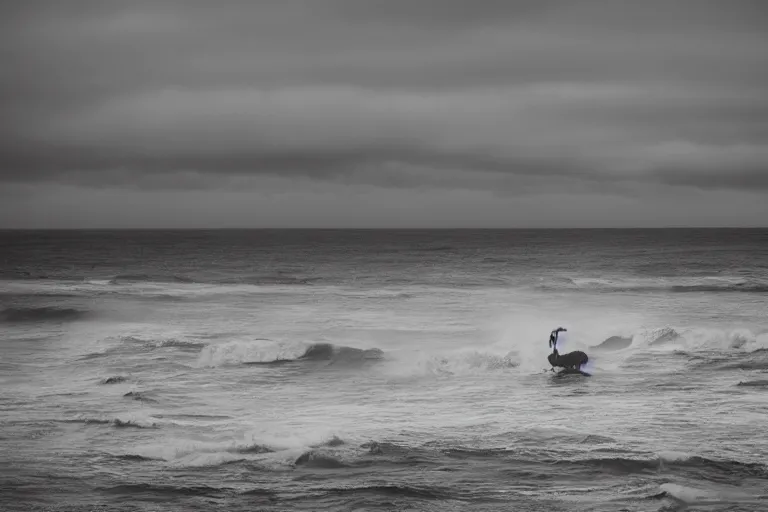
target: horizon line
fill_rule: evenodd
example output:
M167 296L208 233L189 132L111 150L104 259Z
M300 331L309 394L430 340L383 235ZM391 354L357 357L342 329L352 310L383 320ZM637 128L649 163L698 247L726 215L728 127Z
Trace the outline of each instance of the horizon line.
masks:
M296 231L457 231L461 230L492 231L533 231L556 230L689 230L697 229L702 230L743 230L768 229L768 225L764 226L676 226L660 226L588 227L583 226L567 227L490 227L486 226L466 227L318 227L304 227L300 226L288 227L36 227L32 228L18 227L12 227L0 228L3 232L12 231L260 231L287 231L291 230Z

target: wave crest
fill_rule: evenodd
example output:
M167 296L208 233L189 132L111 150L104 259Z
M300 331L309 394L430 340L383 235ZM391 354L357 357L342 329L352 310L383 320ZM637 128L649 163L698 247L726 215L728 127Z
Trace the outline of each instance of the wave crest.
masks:
M58 421L65 423L81 423L87 425L107 425L119 428L155 429L160 427L160 423L157 419L150 416L140 416L132 415L125 417L109 417L101 416L93 417L85 415L81 415L76 417L63 419Z
M711 350L753 352L768 349L768 333L757 334L746 328L728 330L705 328L684 328L665 326L665 327L645 329L636 332L629 336L615 335L606 339L597 345L586 347L587 350L615 351L630 348L660 348L671 347L690 350Z
M699 489L672 483L665 483L660 485L660 489L664 492L666 496L674 500L687 506L694 505L717 505L721 508L728 503L749 503L759 508L754 509L759 510L763 508L764 502L758 502L752 497L743 492L736 489ZM676 506L675 510L679 510Z
M732 460L717 460L695 455L675 452L662 452L650 457L637 458L623 457L590 458L573 460L561 460L554 463L564 465L585 465L594 467L603 471L607 470L613 473L624 474L643 472L647 470L657 470L665 466L681 468L698 468L713 471L730 476L763 478L768 477L768 466L758 463L748 463Z
M333 469L348 467L348 465L332 455L311 450L303 453L294 461L294 465L314 468Z
M310 344L306 343L282 343L264 339L238 340L204 347L198 358L198 364L202 366L218 366L234 364L269 365L288 363L315 362L327 362L332 364L357 363L381 360L384 356L384 352L377 348L366 349L323 343Z
M764 388L768 389L768 380L756 380L752 381L741 381L736 385L738 386L749 387L755 387Z
M310 458L316 458L323 447L335 447L340 440L331 433L323 432L314 432L306 436L272 436L262 433L249 433L238 439L201 441L197 440L174 439L162 444L145 446L125 455L158 458L178 466L213 466L248 461L287 469L296 465L298 459L308 452L315 452L316 455L306 456L306 460L302 459L302 463L310 462Z

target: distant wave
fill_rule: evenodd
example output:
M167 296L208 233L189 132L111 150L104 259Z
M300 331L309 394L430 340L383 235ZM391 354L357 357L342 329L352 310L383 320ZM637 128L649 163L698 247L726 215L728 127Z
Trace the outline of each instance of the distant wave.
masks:
M294 465L299 466L318 468L325 468L332 469L349 467L349 465L329 454L319 453L313 450L310 450L303 453L294 461Z
M547 278L544 282L538 282L535 287L541 290L565 291L569 290L578 291L621 292L655 292L666 291L674 293L700 293L704 292L715 293L768 293L768 282L764 280L735 277L661 278L663 279L643 278L574 278L562 277Z
M448 245L439 245L435 246L422 247L415 250L417 251L422 252L438 252L451 251L455 250L455 247Z
M755 380L753 381L741 381L736 385L738 386L751 387L755 387L764 388L768 389L768 380Z
M194 496L219 497L224 493L230 495L235 489L227 488L219 488L204 486L164 485L148 483L139 483L135 484L123 484L105 488L97 489L101 492L113 494L124 494L131 497L132 500L139 498L143 495L164 496Z
M296 275L280 271L276 272L239 275L232 275L224 277L215 277L211 275L197 275L193 276L171 273L146 273L142 272L118 274L111 277L102 275L73 275L65 274L52 276L33 274L26 272L0 272L0 280L13 281L20 281L19 285L32 286L34 281L44 280L46 285L51 286L56 283L69 286L86 284L95 285L126 285L146 283L171 284L236 285L240 284L261 285L308 285L326 278L322 276L308 276ZM41 294L46 294L45 290L40 290Z
M149 397L146 392L131 391L124 394L123 396L135 400L143 402L153 403L157 403L157 400Z
M128 378L127 377L118 375L119 376L115 376L109 377L101 381L102 384L113 384L122 383L128 380Z
M734 460L717 460L693 455L669 453L660 453L654 457L638 458L617 457L576 459L572 460L560 460L555 462L556 465L587 466L603 471L608 471L615 474L627 474L644 472L648 470L657 470L663 467L694 468L731 476L764 478L768 477L768 466L758 463L747 463Z
M356 486L332 488L326 488L322 491L327 495L368 494L374 494L378 496L405 497L426 500L443 500L455 498L456 492L452 492L435 486L421 486L402 484L377 484Z
M295 276L279 272L276 274L257 274L215 279L200 277L192 278L184 275L168 274L123 274L113 277L109 282L112 284L135 283L143 282L152 283L170 283L193 284L225 285L240 284L263 285L307 285L313 282L321 279L321 277L303 277Z
M671 291L679 293L709 292L720 293L738 292L753 293L768 293L768 284L749 282L745 282L728 285L679 285L670 287Z
M63 308L48 306L40 307L10 307L0 311L0 321L8 323L66 321L74 321L82 319L89 315L91 312L73 308Z
M180 484L174 485L154 483L126 483L107 487L97 487L96 490L102 493L111 495L124 496L126 501L131 502L137 500L147 500L161 502L171 499L176 500L193 497L198 498L231 499L236 494L247 498L248 510L261 505L265 505L277 500L275 492L269 489L255 488L244 490L227 487L214 487L203 485L186 485ZM155 460L143 458L138 460ZM239 508L234 504L234 510Z
M163 460L155 458L132 454L124 454L120 455L113 455L117 459L128 461L152 461Z
M736 370L744 370L748 371L761 370L768 370L768 352L764 351L756 351L756 352L707 358L691 358L696 368L721 371ZM761 386L760 381L752 381L752 383L742 384L748 386Z
M76 298L80 296L79 294L62 292L49 292L41 290L39 291L16 291L18 292L10 291L0 291L0 297L5 297L10 301L18 299L33 299L42 297L51 298Z
M261 274L245 276L234 278L222 279L209 282L212 284L240 284L263 285L309 285L323 278L319 277L302 277L283 274L278 274Z
M113 418L95 417L82 416L75 418L58 420L59 422L66 423L80 423L88 425L107 425L118 428L128 428L151 429L159 428L159 424L149 418L130 418L126 419L117 417Z
M29 271L19 270L14 270L0 269L0 280L41 279L47 279L49 276L42 274L36 274Z
M126 282L145 282L168 283L193 283L196 281L191 278L172 274L121 274L114 277L110 280L110 284L118 284Z

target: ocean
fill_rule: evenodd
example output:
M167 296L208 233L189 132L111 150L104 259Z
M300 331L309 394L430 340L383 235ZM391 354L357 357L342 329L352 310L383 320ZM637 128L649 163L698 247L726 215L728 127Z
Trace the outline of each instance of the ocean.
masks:
M222 230L0 231L0 510L181 511L209 510L638 511L768 511L768 229L640 229L632 230ZM560 354L579 349L589 354L584 375L553 372L547 360L549 333L558 326L567 329L557 342Z

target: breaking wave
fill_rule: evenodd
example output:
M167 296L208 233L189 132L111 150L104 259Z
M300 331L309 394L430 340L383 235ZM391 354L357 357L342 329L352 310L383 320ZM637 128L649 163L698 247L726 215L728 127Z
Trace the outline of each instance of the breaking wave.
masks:
M306 436L277 436L264 433L246 433L240 438L225 440L174 439L163 444L149 445L136 448L126 455L155 458L180 466L214 466L239 462L259 463L268 468L285 469L296 465L297 460L301 459L300 464L309 462L314 455L301 456L309 452L319 453L324 448L332 450L345 444L331 432L318 431Z
M350 466L341 460L329 454L319 453L313 450L311 450L301 454L294 462L294 465L315 468L321 468L332 469L348 467Z
M707 350L753 352L768 349L768 332L756 333L748 329L739 329L725 330L706 328L684 328L667 326L659 328L643 329L629 335L613 335L594 346L587 346L587 350L604 351L618 351L630 348L660 348L671 347L683 350Z
M402 349L385 352L378 348L360 348L330 343L284 342L255 338L215 343L203 346L198 355L196 363L197 367L212 367L233 365L270 366L317 364L330 369L335 367L354 368L377 364L376 371L394 377L443 376L460 375L514 369L537 371L549 368L545 354L531 354L527 343L517 348L489 347L485 349L456 349L445 351L438 349ZM768 333L755 333L747 329L724 330L701 328L663 327L639 330L631 335L613 335L594 346L572 341L566 351L583 350L589 355L590 361L588 371L607 368L602 364L613 364L601 356L613 352L625 355L645 351L676 351L681 353L712 352L750 355L768 348ZM762 364L752 361L751 366Z
M377 348L365 349L328 343L316 343L312 344L271 342L267 344L250 341L234 341L215 345L209 345L203 348L198 358L197 365L210 367L232 365L244 365L269 367L273 366L309 364L313 369L319 364L321 368L342 368L346 369L369 368L371 364L377 364L377 372L396 378L403 378L425 376L449 376L511 369L520 366L518 356L514 351L503 355L475 350L456 351L448 353L413 352L387 353Z
M693 505L717 505L719 510L745 510L744 508L727 506L732 504L750 505L750 510L764 510L765 502L760 498L746 494L737 488L723 489L699 489L672 483L665 483L660 485L665 497L671 498L679 503L684 504L684 508ZM676 506L671 510L682 510Z
M240 340L204 347L198 358L198 365L203 366L215 366L237 364L262 365L271 365L289 363L311 362L348 363L376 361L383 359L384 355L383 351L377 348L366 349L323 343L308 344L304 343L280 343L258 339L248 341ZM267 345L256 341L268 341Z
M352 347L342 346L338 346L328 343L311 344L304 353L298 358L301 360L375 360L383 358L383 351L377 348L367 349L360 349Z
M176 348L185 350L199 349L207 345L205 343L182 340L174 338L146 339L134 336L123 336L119 338L122 342L134 344L146 349L169 348Z

